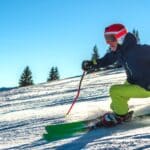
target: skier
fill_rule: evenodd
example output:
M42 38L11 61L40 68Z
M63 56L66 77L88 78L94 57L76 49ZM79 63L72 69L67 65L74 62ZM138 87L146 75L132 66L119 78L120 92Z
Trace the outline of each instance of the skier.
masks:
M105 67L112 64L117 61L123 66L126 72L127 78L127 80L125 84L115 85L111 86L109 93L112 100L111 104L111 108L113 112L114 113L107 113L102 116L102 121L103 125L108 126L113 126L122 122L131 119L131 113L129 113L128 102L130 98L143 98L150 97L150 46L137 44L137 41L135 37L132 33L128 32L124 25L120 24L113 24L105 28L104 35L106 42L110 47L111 48L111 52L107 53L103 58L91 61L87 60L83 61L82 64L82 69L87 72L91 70L91 69L95 69L103 67Z

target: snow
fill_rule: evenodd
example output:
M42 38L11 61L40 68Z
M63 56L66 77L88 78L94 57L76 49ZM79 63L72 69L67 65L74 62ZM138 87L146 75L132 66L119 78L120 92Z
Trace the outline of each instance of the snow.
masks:
M111 70L90 74L85 76L82 86L79 99L73 108L69 116L65 116L69 108L74 97L75 97L80 79L80 77L77 77L65 79L48 83L44 83L32 86L15 89L9 90L11 91L0 92L0 149L5 150L3 149L13 150L17 149L38 150L48 149L65 150L77 150L81 149L85 150L116 149L126 150L139 149L150 149L150 121L148 117L142 118L137 119L132 122L127 123L111 128L103 128L91 131L91 132L74 136L74 137L67 139L56 141L49 143L42 138L42 134L46 131L43 130L46 125L74 121L85 119L91 119L97 117L106 111L110 111L109 104L110 104L109 89L111 85L116 84L124 83L126 77L124 71L120 69L121 70ZM136 112L135 115L150 113L150 98L146 98L142 99L131 99L129 103L130 108Z

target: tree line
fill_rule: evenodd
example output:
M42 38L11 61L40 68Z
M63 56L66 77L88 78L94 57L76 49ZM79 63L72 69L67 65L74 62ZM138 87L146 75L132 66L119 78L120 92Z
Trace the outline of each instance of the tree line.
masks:
M24 70L23 69L23 73L22 73L20 78L19 81L19 87L27 86L31 85L35 84L34 83L31 70L29 67L30 66L26 66ZM47 82L49 82L55 80L59 80L60 79L59 72L57 67L52 67L50 71L49 72L48 79L47 77Z

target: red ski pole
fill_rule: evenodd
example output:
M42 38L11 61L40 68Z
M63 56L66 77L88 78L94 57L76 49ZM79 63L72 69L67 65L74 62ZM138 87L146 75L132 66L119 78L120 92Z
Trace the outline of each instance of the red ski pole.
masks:
M72 108L77 100L79 96L81 87L82 81L84 77L86 72L84 71L81 77L80 81L79 86L76 97L74 99L67 113L65 114L68 115L69 114Z

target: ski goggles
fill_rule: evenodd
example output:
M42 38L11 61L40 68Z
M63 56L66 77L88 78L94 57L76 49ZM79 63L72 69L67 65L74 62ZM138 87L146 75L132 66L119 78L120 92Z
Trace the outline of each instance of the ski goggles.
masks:
M114 34L105 34L104 37L105 35L105 39L107 43L114 42L118 41L117 40Z

